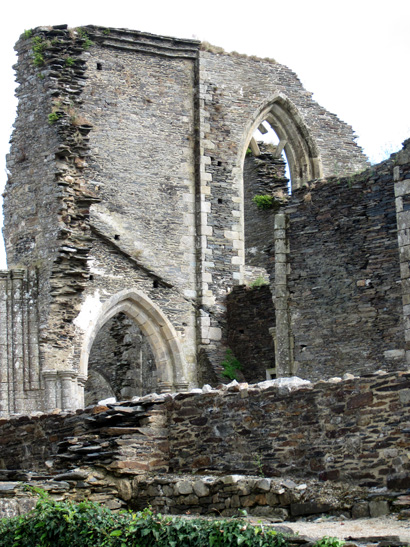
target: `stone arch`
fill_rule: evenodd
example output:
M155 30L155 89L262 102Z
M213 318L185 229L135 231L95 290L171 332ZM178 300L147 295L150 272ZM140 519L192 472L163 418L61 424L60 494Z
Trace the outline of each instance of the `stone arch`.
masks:
M97 334L107 321L121 312L133 319L149 342L154 356L158 375L158 384L160 392L183 390L187 387L185 371L185 362L175 329L160 308L142 292L136 289L124 290L114 295L103 304L96 320L86 332L82 346L80 361L80 374L87 378L88 368L88 361L91 349Z
M288 161L293 189L300 187L304 183L314 179L323 177L323 172L319 149L300 112L290 99L278 92L267 102L260 106L247 126L244 135L244 139L240 148L241 160L242 164L248 146L256 129L263 121L267 121L277 135L283 147Z

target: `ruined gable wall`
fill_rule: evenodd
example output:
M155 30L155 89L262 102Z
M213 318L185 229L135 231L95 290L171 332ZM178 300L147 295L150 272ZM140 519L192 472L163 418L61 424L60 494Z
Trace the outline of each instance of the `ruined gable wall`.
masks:
M38 271L38 299L41 359L43 369L73 368L72 321L78 312L79 297L88 278L86 256L90 239L89 227L87 222L90 203L97 198L89 190L83 177L83 170L88 152L87 139L91 126L83 123L78 113L85 73L84 59L84 39L69 32L65 26L38 29L23 34L16 46L19 53L17 68L19 107L8 164L11 174L6 190L5 205L5 237L10 266L19 265ZM27 157L21 156L23 150Z
M221 54L200 51L200 83L201 173L201 191L204 197L201 212L201 295L205 314L201 319L201 335L202 349L216 367L222 356L218 348L221 339L225 342L224 298L234 285L242 282L244 261L243 192L242 171L246 147L252 135L251 130L262 110L279 94L291 101L296 107L318 148L324 173L331 174L338 162L349 172L366 166L366 160L359 147L355 144L351 128L326 111L311 99L311 94L305 90L294 73L279 63L235 55Z
M195 382L195 317L192 300L195 296L195 255L194 100L195 61L198 42L150 36L131 31L105 32L94 27L79 31L60 27L36 29L17 44L20 53L19 78L23 79L19 113L9 165L12 175L7 188L5 232L12 265L21 264L40 268L39 299L43 368L70 370L77 375L84 331L73 323L89 297L111 296L110 290L129 289L136 270L140 270L139 280L149 278L148 287L159 286L153 298L167 315L178 316L177 325L190 369L190 382ZM33 65L33 45L41 41L43 59L39 67ZM117 249L117 263L105 262L113 247ZM174 296L162 298L161 287L171 288ZM30 157L20 156L20 152L31 142ZM61 405L61 399L52 395L51 408ZM26 168L31 170L32 184L27 186ZM102 254L93 252L92 247L108 247ZM92 211L90 220L90 204L102 203ZM56 115L50 124L49 114Z
M289 272L288 283L292 333L295 341L295 371L298 376L317 380L341 375L345 372L364 374L379 369L396 370L404 367L404 337L402 313L402 301L393 174L394 160L389 160L354 177L329 180L295 192L288 207L289 215Z

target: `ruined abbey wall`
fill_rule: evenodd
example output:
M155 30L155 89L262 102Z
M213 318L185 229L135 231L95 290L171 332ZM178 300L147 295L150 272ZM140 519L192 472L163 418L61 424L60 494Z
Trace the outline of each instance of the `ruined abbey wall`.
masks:
M292 71L272 60L229 54L192 40L161 37L123 29L84 28L70 30L63 26L37 29L19 39L17 72L19 108L8 164L11 174L5 197L5 236L10 268L27 270L28 277L35 279L40 397L26 390L22 400L34 400L37 411L83 407L89 358L101 327L120 314L126 314L142 332L154 355L158 392L178 391L208 382L215 384L221 379L222 362L230 344L241 346L249 361L253 325L239 326L256 315L243 301L236 304L235 320L228 326L227 295L246 280L249 268L266 268L274 306L260 330L269 342L262 351L256 379L264 379L267 368L276 368L277 376L302 375L312 378L327 378L345 371L366 372L382 367L391 370L404 368L407 300L401 301L401 288L407 289L407 217L403 196L407 196L408 159L403 151L400 170L393 160L361 176L334 181L330 175L349 174L369 166L349 126L317 104ZM273 151L252 157L243 164L254 133L263 121L275 131L288 160L293 194L283 191L274 211L258 211L251 200L254 190L268 187L272 171L280 172L275 188L286 190L282 158ZM11 403L6 408L32 411L33 407ZM7 397L18 399L16 382ZM7 353L5 368L14 370ZM403 235L397 241L397 224Z

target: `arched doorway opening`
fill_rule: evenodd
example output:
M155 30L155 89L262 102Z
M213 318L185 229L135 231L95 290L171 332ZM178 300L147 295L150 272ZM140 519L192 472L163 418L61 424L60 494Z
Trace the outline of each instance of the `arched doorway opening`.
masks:
M88 364L88 377L85 387L85 405L96 404L103 399L114 397L118 400L128 400L135 396L142 396L157 391L157 373L154 355L147 339L135 322L123 312L120 312L105 323L98 333L91 348Z
M99 388L109 385L115 397L127 399L135 395L140 395L153 391L160 392L182 391L187 389L185 361L175 329L160 308L141 291L135 289L120 291L103 304L96 320L86 332L82 347L80 362L80 374L89 380L86 400L94 402Z

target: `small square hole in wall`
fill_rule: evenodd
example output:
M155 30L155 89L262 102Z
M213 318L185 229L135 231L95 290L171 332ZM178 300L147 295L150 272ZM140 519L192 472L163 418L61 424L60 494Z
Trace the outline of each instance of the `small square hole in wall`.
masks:
M114 240L120 240L120 235L116 234L114 236Z
M223 202L222 198L218 198L218 204L222 204Z
M102 70L102 64L98 62L97 62L96 66L97 70Z
M89 276L89 280L92 281L93 281L94 277L92 274L90 275Z
M276 368L270 368L266 369L266 379L268 380L272 380L277 378L276 372Z
M153 283L153 288L157 288L159 287L159 283L158 280L154 280Z

